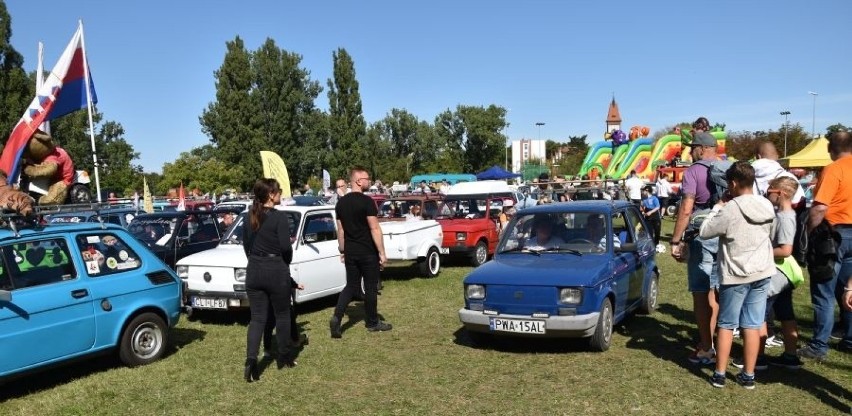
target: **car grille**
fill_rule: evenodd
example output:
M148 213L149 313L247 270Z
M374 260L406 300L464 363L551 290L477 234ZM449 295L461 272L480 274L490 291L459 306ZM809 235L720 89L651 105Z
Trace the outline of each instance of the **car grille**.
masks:
M146 276L152 284L157 285L167 284L170 283L174 283L175 279L166 271L159 271L155 272L146 274Z

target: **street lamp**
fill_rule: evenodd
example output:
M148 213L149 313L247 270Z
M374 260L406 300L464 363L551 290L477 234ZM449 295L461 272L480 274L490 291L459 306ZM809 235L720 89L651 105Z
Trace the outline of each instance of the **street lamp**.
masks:
M812 139L816 139L815 132L815 115L816 99L819 93L811 91L808 91L808 95L809 94L813 96L813 105L812 126Z
M538 138L540 141L541 137L541 127L545 125L547 123L541 122L536 122L535 124L538 128Z
M785 117L784 144L784 158L788 157L787 156L787 148L788 126L788 116L791 114L790 111L783 111L779 113Z

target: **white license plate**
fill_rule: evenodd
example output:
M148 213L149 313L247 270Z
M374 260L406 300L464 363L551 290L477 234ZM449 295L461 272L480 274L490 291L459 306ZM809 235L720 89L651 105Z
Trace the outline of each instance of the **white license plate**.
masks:
M192 297L192 306L197 308L212 309L227 309L227 303L226 299L220 298L194 297Z
M440 254L445 254L443 255L449 254L449 248L447 247L441 247L440 250Z
M490 327L491 331L520 333L537 334L545 334L545 321L523 320L496 318L492 317L490 320Z

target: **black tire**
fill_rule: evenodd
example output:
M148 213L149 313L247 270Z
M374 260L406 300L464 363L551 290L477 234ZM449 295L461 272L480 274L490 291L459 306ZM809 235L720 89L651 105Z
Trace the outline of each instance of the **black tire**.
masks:
M420 274L426 277L434 277L438 275L440 271L440 267L441 263L440 254L438 249L434 247L430 248L425 257L418 262Z
M613 312L611 302L609 298L605 298L602 305L595 331L589 341L591 349L602 352L608 350L611 344L613 328Z
M471 263L473 267L477 267L485 263L488 259L488 247L486 241L479 241L476 245L473 252L471 256Z
M168 339L168 327L161 317L153 313L147 312L134 317L126 327L121 337L119 347L119 357L124 364L130 367L145 365L158 360L164 355Z
M658 306L659 284L659 279L657 276L653 276L650 281L647 295L643 299L641 304L639 308L639 312L643 314L652 314L656 310Z
M68 199L71 204L80 204L87 203L91 202L92 198L91 192L88 186L83 184L74 184L69 190L68 195Z
M676 215L677 211L677 206L675 205L670 205L666 207L665 206L665 210L664 214L667 216L672 217Z

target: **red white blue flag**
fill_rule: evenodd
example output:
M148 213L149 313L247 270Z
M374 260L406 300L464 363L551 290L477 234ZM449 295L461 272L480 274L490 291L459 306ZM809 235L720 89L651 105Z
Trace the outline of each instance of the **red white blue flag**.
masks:
M82 22L50 74L38 90L36 96L12 131L0 156L0 168L6 173L10 181L14 181L20 170L20 159L28 141L42 122L49 121L87 107L86 80L86 74L89 73L89 81L92 103L96 103L97 99L85 58L83 46L83 30Z

